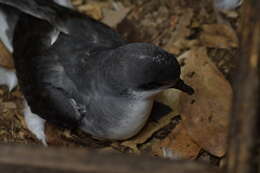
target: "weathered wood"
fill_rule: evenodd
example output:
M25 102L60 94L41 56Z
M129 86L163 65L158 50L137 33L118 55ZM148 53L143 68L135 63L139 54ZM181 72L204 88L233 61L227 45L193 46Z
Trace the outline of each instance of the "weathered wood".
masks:
M104 154L93 152L88 152L82 149L71 150L58 148L42 148L29 146L7 145L2 145L1 147L0 162L0 170L4 170L5 173L17 172L22 173L28 173L55 172L86 173L134 173L176 173L222 173L222 169L212 168L206 165L192 162L179 161L175 162L170 160L159 159L141 156L140 157L111 153Z
M260 33L260 0L245 0L242 15L242 24L240 36L241 40L241 44L236 59L238 66L234 73L234 92L235 94L233 102L233 113L231 121L231 128L228 163L227 167L228 173L252 173L256 172L254 164L254 157L256 154L255 150L257 126L259 110L259 79Z

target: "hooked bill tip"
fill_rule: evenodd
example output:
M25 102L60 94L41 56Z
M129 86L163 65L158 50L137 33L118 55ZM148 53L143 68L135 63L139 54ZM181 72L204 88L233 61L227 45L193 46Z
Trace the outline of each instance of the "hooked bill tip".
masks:
M177 83L173 88L178 89L190 95L194 94L194 92L195 92L193 88L188 85L184 83L184 81L180 79Z

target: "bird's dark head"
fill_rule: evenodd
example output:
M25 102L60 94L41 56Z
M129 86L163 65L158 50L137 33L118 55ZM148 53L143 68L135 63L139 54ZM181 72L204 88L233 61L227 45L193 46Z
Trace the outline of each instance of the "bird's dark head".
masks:
M113 53L116 58L116 61L120 63L120 68L116 70L114 75L118 79L124 79L124 81L120 81L122 86L130 88L133 92L138 93L145 93L150 94L157 93L165 89L171 88L175 88L183 91L189 94L193 94L193 89L187 85L180 79L180 75L181 71L180 66L175 56L154 45L145 43L132 43L119 48Z

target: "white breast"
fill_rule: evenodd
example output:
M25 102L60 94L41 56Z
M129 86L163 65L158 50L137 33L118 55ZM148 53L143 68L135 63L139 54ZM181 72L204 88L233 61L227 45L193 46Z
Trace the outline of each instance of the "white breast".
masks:
M150 115L152 109L153 103L153 101L151 100L136 100L128 105L126 109L125 107L125 114L124 119L121 120L119 126L112 129L111 128L110 138L113 139L120 140L127 139L135 135L142 129Z

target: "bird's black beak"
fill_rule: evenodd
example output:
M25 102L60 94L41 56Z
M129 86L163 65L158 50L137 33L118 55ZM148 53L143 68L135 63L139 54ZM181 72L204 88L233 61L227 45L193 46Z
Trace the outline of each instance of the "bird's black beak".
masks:
M172 88L178 89L190 95L192 95L194 93L194 89L186 84L185 84L183 80L179 79L178 81Z

